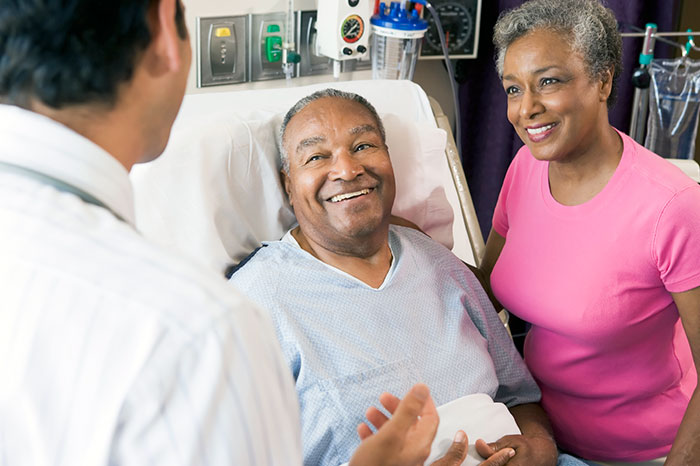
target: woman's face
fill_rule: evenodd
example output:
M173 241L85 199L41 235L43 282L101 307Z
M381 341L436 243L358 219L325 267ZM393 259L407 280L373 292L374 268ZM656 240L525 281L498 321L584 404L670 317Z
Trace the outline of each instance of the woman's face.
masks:
M519 136L538 160L557 161L572 161L589 153L594 147L604 129L608 127L606 102L610 92L612 80L591 79L586 70L583 58L571 50L567 36L544 29L538 29L514 41L506 50L502 83L507 95L507 116Z

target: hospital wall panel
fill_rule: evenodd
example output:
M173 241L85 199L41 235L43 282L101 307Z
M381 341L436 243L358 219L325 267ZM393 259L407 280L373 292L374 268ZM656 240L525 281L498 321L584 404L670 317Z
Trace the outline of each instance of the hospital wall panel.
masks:
M218 92L229 90L247 88L260 88L279 87L284 84L278 81L255 83L249 83L243 86L238 85L217 86L213 88L199 89L196 86L196 42L195 34L197 17L235 16L253 14L257 14L286 11L289 2L282 0L238 0L234 1L226 0L183 0L186 9L185 13L187 25L190 32L193 62L190 71L187 89L187 93ZM316 0L295 0L294 5L295 10L316 10ZM303 84L310 84L310 81Z
M229 91L234 90L261 89L284 87L285 83L280 80L249 82L242 84L221 85L204 88L197 88L196 65L196 49L197 45L195 34L197 17L235 16L285 11L289 3L285 0L238 0L234 2L229 0L183 0L188 28L190 32L193 62L191 67L186 93L191 94ZM449 79L443 64L439 61L430 60L417 62L414 81L439 102L454 132L454 106L449 85ZM303 86L321 82L332 81L332 76L326 75L293 78L293 86ZM315 10L319 1L330 1L328 0L294 0L294 10ZM343 75L342 80L371 79L371 71L363 70Z

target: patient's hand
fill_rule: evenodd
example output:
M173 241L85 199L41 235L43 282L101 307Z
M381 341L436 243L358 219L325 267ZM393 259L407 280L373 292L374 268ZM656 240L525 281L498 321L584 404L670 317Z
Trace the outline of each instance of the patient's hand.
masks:
M509 450L513 456L504 462L493 463L498 465L519 466L546 466L555 465L557 461L557 452L556 447L551 437L541 436L510 435L503 437L496 442L488 443L481 439L478 439L475 444L477 452L484 458L489 458L482 465L486 464L491 465L488 461L502 454L503 451Z
M503 450L513 450L516 454L506 463L510 466L553 466L557 465L558 452L552 434L549 422L543 409L537 403L527 403L509 408L518 426L523 435L507 435L492 443L488 444L480 439L476 441L476 450L484 458L491 458L497 455Z
M362 442L351 459L350 466L394 465L399 466L413 466L422 465L429 456L431 445L436 433L439 420L435 406L427 387L422 384L416 384L401 401L391 394L385 393L380 396L380 402L393 415L390 419L373 406L366 411L367 418L378 430L374 435L369 426L363 423L358 426L358 433ZM468 445L466 435L458 435L445 456L433 464L439 466L459 466L466 456Z

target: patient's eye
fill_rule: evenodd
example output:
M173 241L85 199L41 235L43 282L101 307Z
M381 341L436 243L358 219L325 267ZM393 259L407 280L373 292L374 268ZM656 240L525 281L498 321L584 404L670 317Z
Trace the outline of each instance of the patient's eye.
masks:
M311 163L316 161L321 160L325 158L325 156L321 154L314 154L306 158L306 164Z
M364 150L375 146L371 145L373 144L365 143L361 143L356 146L355 149L356 152Z

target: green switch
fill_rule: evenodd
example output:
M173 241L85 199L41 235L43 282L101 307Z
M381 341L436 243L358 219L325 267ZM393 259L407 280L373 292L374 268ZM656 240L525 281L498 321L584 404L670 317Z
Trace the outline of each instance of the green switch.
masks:
M271 36L266 38L265 43L265 48L267 60L272 63L280 61L282 56L282 38L279 36ZM280 28L276 25L272 25L267 27L269 29L275 27Z
M267 26L267 32L270 33L276 32L280 32L280 26L276 24L272 24Z

